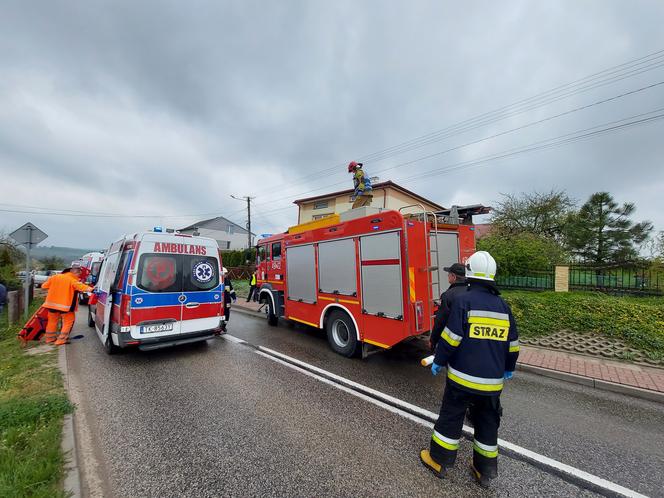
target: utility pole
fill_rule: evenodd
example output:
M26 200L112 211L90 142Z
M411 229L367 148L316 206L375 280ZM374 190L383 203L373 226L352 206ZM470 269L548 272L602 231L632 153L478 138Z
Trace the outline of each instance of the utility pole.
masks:
M231 194L230 197L234 199L239 200L246 201L247 205L247 221L246 226L247 230L248 250L251 250L252 245L251 226L251 201L255 197L246 196L238 197Z

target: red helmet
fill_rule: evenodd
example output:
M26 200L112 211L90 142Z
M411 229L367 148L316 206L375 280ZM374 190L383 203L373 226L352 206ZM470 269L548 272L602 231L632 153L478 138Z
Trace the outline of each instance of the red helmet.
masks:
M351 161L348 166L348 171L349 173L354 171L356 168L361 167L362 167L362 163L358 163L355 161Z

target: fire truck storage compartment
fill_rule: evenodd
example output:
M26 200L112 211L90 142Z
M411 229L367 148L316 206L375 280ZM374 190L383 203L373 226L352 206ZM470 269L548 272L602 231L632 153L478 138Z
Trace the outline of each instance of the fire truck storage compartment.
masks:
M320 242L318 248L319 288L321 292L352 296L357 296L357 279L356 258L355 241L349 238L334 241Z
M306 245L289 247L286 250L288 299L300 302L311 303L316 303L316 278L314 246L311 244Z
M455 232L432 232L430 235L430 243L432 251L436 251L436 242L432 239L437 238L438 263L439 263L437 272L432 272L433 288L436 294L433 298L438 299L441 293L448 289L449 285L447 274L442 268L451 266L451 264L459 262L459 247L458 234ZM432 253L432 265L436 265L436 253Z
M362 270L361 274L362 280L362 311L368 314L403 319L403 295L400 244L400 232L389 232L369 235L360 237L360 246Z

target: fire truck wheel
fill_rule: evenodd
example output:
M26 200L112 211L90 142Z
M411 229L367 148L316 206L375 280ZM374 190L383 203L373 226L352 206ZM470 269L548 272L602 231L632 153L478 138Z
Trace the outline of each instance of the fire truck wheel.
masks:
M327 320L326 329L328 340L332 349L336 352L347 357L352 357L356 354L358 347L357 333L354 325L348 314L340 310L333 310L330 314Z
M270 299L268 298L265 306L266 314L268 325L273 326L277 326L278 324L278 318L273 309L272 303Z

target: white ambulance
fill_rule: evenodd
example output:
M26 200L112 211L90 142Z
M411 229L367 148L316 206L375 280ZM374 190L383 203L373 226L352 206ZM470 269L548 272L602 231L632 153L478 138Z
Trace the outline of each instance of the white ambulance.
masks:
M107 352L113 355L119 348L136 347L142 350L148 350L205 340L220 334L225 327L220 254L216 240L175 233L163 233L159 228L154 231L126 236L113 243L105 254L97 283L97 296L89 307L88 324L95 329Z

